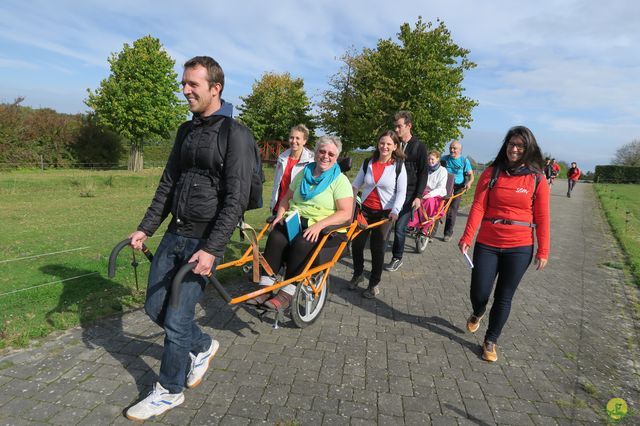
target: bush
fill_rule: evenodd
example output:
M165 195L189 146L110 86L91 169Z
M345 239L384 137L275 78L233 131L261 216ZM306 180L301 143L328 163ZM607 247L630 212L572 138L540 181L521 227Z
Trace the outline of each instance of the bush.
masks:
M88 117L85 121L84 125L81 129L74 147L78 162L84 164L103 164L106 166L111 166L119 163L121 157L125 152L121 137L113 132L97 125L92 117Z
M595 167L595 182L600 183L640 183L640 167L612 165L600 165Z

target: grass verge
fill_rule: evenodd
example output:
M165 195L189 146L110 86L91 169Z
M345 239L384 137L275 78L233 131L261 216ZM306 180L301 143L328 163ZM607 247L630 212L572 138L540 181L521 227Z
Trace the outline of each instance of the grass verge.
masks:
M627 265L633 282L636 286L640 286L640 185L624 184L595 184L594 187L606 216L615 236L623 248L626 258Z

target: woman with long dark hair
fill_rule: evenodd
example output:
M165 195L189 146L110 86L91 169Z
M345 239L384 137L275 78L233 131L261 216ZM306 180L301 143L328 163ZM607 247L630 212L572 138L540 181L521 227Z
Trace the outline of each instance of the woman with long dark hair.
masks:
M459 248L464 254L469 249L475 234L479 230L473 254L473 265L470 294L473 311L467 321L467 329L472 333L476 332L484 315L495 282L494 301L490 311L488 327L485 335L482 358L492 363L497 360L496 343L509 316L513 296L534 255L534 233L537 240L536 269L541 270L546 266L549 253L549 186L542 172L543 160L541 151L532 132L524 126L516 126L509 130L492 165L483 172L479 180L465 230L459 242Z
M395 131L389 130L380 135L376 148L371 157L363 164L352 184L354 195L362 189L362 213L367 219L368 223L374 223L388 217L392 222L396 221L405 201L407 184L407 174L403 161L405 157L400 146L400 141ZM379 226L372 229L367 229L360 233L352 242L352 254L354 269L353 276L350 282L350 289L355 290L364 279L364 250L366 242L370 237L370 247L372 259L371 273L368 288L362 293L363 297L372 298L378 295L384 260L385 231L390 228L386 226Z

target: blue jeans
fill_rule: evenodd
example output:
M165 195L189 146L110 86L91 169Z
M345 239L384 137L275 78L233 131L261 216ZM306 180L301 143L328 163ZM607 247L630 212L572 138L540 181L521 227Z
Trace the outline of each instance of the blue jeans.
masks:
M169 305L171 283L176 273L203 244L204 240L189 238L166 232L153 258L150 270L145 305L145 311L151 319L165 330L164 349L161 362L159 380L160 384L171 393L181 393L184 387L190 364L189 352L195 354L206 351L212 342L211 337L203 333L197 325L194 319L196 305L202 298L206 283L205 279L192 273L187 274L181 286L180 305L174 308Z
M472 271L470 294L474 315L479 316L484 315L497 275L497 280L494 295L494 301L490 312L488 327L485 337L485 341L497 342L510 313L512 299L523 276L531 262L533 255L533 245L502 249L478 243L475 244L473 256L474 267Z
M413 200L404 204L402 209L399 214L398 218L395 225L394 234L394 240L393 244L392 253L393 258L402 259L405 245L406 233L407 225L413 215L413 211L411 205Z

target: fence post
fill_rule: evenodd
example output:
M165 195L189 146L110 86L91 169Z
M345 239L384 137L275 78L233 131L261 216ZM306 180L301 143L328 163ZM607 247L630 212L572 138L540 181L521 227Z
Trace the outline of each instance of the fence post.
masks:
M40 155L40 162L41 170L44 171L44 164L43 155Z

